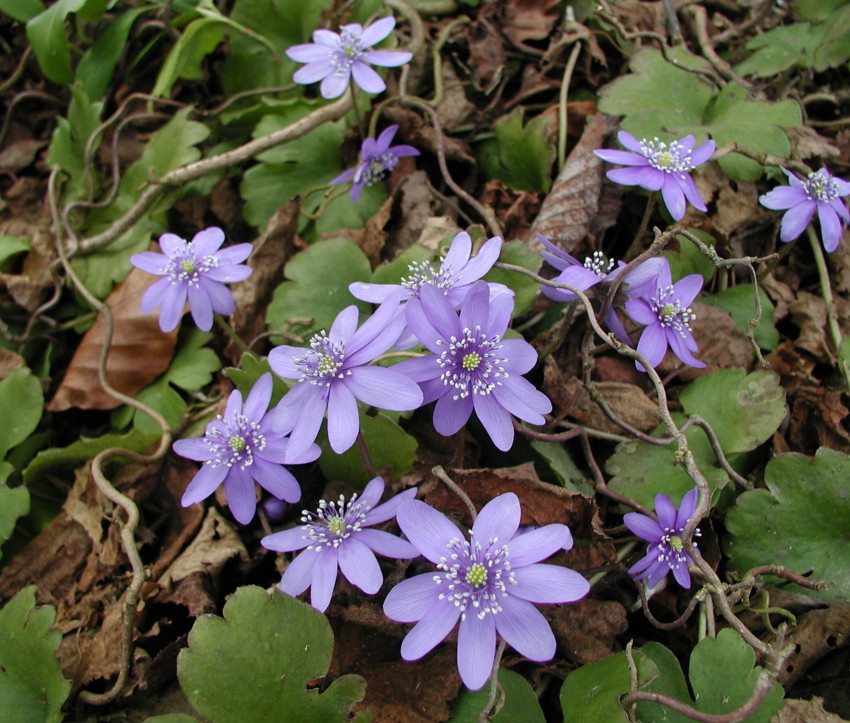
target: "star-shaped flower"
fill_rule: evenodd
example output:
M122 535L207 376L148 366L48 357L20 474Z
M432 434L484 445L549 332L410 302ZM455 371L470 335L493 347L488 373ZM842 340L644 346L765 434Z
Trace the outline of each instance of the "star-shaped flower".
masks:
M383 582L383 576L374 553L395 559L413 558L419 554L409 542L387 532L366 528L392 520L401 504L415 496L416 489L405 490L383 504L376 506L384 491L384 480L377 476L368 483L361 496L354 495L347 501L341 495L336 503L321 500L317 512L304 510L300 526L263 537L261 544L268 549L280 552L303 550L287 567L279 585L280 590L295 597L311 587L311 605L323 613L330 603L339 569L350 583L370 595L377 593Z
M223 284L244 280L252 273L252 268L241 264L250 254L253 248L250 242L220 249L225 237L221 228L211 227L196 234L190 243L168 232L160 237L159 242L164 254L148 251L133 255L130 260L134 266L144 271L165 277L152 284L142 296L140 304L142 313L148 313L161 306L159 325L164 332L172 331L180 321L187 298L194 322L201 330L208 331L213 327L213 311L223 315L231 314L235 307L232 294Z
M677 582L686 589L690 587L690 576L687 565L693 559L685 552L682 539L686 525L696 510L699 492L696 486L683 497L678 511L666 494L658 494L655 499L655 510L658 517L658 521L639 513L627 513L624 517L624 523L633 533L649 543L646 556L629 569L629 573L636 576L638 580L648 578L649 589L655 588L670 571ZM699 536L699 531L695 530L694 537Z
M360 24L354 23L341 26L339 34L325 29L318 29L313 32L313 42L292 46L285 53L293 60L307 64L294 73L293 80L304 85L322 80L320 90L322 96L327 99L339 97L347 88L351 77L360 88L370 93L381 93L387 86L381 78L368 64L386 67L397 67L412 60L412 53L405 51L381 50L369 50L370 47L380 42L390 34L395 26L395 17L387 16L372 23L364 29Z
M544 662L551 659L556 649L555 639L547 621L533 603L564 603L578 601L589 592L589 583L577 572L560 566L540 563L544 559L573 545L569 528L561 524L550 524L517 536L521 515L520 501L514 493L505 493L494 498L481 509L467 539L448 518L421 501L408 501L398 509L397 520L402 531L420 553L437 567L437 571L421 574L401 582L390 591L384 603L384 612L390 619L406 623L416 623L402 642L401 653L405 660L418 660L440 643L459 621L457 664L463 683L472 690L480 689L489 678L494 662L497 633L518 652L533 661Z
M830 254L837 248L841 237L843 225L850 222L850 214L845 203L840 198L850 194L850 183L836 177L831 177L828 170L824 168L809 175L806 181L802 181L789 171L783 169L789 180L790 185L777 187L759 198L760 203L767 208L774 210L785 210L780 227L780 239L784 242L789 242L799 237L809 224L817 211L820 224L824 247Z
M685 215L686 199L696 208L703 211L707 209L688 171L706 162L715 151L716 145L713 140L706 141L696 148L694 135L690 135L668 144L657 139L639 141L626 131L620 131L617 138L628 151L602 149L593 151L596 155L606 161L628 167L608 171L606 175L611 180L624 185L637 185L651 191L661 191L664 202L674 220L679 220Z

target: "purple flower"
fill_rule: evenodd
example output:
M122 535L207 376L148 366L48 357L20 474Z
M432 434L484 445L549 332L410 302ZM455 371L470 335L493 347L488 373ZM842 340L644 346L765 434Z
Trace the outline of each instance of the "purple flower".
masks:
M489 678L494 662L497 633L519 653L536 662L549 661L555 653L556 643L547 621L532 603L563 603L578 601L589 592L589 583L578 573L563 567L538 563L558 551L573 546L569 528L561 524L551 524L517 536L521 515L520 502L514 493L498 495L484 506L474 523L468 541L449 519L423 502L410 500L399 508L397 519L402 531L422 555L437 566L437 570L402 581L390 591L384 603L384 613L394 621L416 624L402 642L401 653L404 660L419 660L445 638L459 620L457 663L463 683L472 690L480 689Z
M274 496L291 503L300 500L301 490L293 475L281 465L308 463L318 458L320 451L317 445L309 445L301 454L293 454L288 440L271 430L270 414L266 413L272 393L272 375L267 373L260 377L251 390L243 407L242 394L236 389L229 396L225 412L207 425L205 436L201 438L177 440L173 445L174 451L181 456L204 463L183 494L181 505L185 507L205 499L223 482L227 502L235 519L242 524L248 524L254 516L256 505L254 481Z
M611 180L624 185L637 185L651 191L661 191L665 204L674 220L680 220L684 215L686 207L686 198L697 210L706 211L706 207L688 171L706 162L714 152L716 145L713 140L708 140L694 150L695 139L693 135L689 135L668 145L657 138L639 141L626 131L620 131L617 138L628 151L602 149L593 152L605 161L629 167L608 171L606 175Z
M658 494L655 499L655 510L658 517L658 521L639 513L627 513L624 517L624 524L636 535L649 543L647 555L630 568L628 572L638 579L648 578L649 589L655 588L664 578L670 570L679 584L686 589L690 587L690 576L687 565L693 559L684 551L683 540L684 529L696 510L699 492L696 486L683 497L678 511L666 495ZM699 536L699 530L695 530L694 537Z
M447 298L435 287L428 285L420 288L420 298L408 301L406 317L411 330L432 354L403 362L395 367L417 381L422 389L425 404L437 399L433 417L434 428L444 436L452 435L465 424L474 410L497 448L506 451L510 449L514 436L511 414L533 424L542 424L546 421L542 415L551 411L551 401L522 376L536 364L537 354L532 345L521 339L503 339L514 306L511 295L501 294L491 300L486 282L480 281L474 286L464 301L458 315Z
M398 158L421 155L417 149L409 145L390 146L399 126L391 124L375 139L368 137L363 140L360 153L361 163L357 166L344 172L329 183L334 184L340 184L353 179L351 191L351 197L353 201L357 201L362 193L364 187L372 185L398 164Z
M416 496L416 489L408 489L375 508L384 491L384 482L379 476L368 483L359 500L355 493L347 503L342 495L337 502L320 501L318 510L314 513L304 509L300 526L269 535L262 539L261 544L268 549L280 552L303 550L286 569L279 585L280 590L295 597L311 586L311 605L323 613L329 605L339 568L348 581L369 595L377 593L384 580L375 554L397 559L412 558L419 555L413 545L388 532L364 528L388 521L394 517L400 505Z
M313 43L296 45L285 50L289 58L307 64L295 72L292 79L297 83L308 84L321 80L320 90L323 97L329 99L338 97L345 91L352 77L360 88L370 93L380 93L386 89L385 81L366 63L386 67L397 67L412 60L412 53L405 51L379 50L366 50L388 36L395 26L395 17L389 16L375 21L364 29L360 24L354 23L341 26L339 34L325 29L318 29L313 32Z
M130 260L134 266L144 271L164 277L153 284L142 296L140 304L142 313L148 313L161 306L159 325L163 332L172 331L180 321L187 298L193 319L200 330L209 331L212 327L214 311L223 315L231 314L235 307L232 295L223 283L242 281L252 273L252 269L242 263L252 252L252 244L245 243L219 250L225 238L221 228L211 227L196 234L190 243L168 232L160 237L159 244L165 254L148 251L133 255Z
M838 178L830 176L829 171L825 168L809 175L804 183L789 171L783 168L791 186L780 186L761 196L759 200L762 205L773 210L786 210L781 223L780 238L782 242L789 242L800 236L809 224L817 211L820 223L824 246L827 252L833 252L837 248L841 238L843 223L850 222L847 206L840 198L850 194L850 183Z
M308 448L316 438L326 411L328 419L328 436L332 449L339 455L353 445L359 430L357 399L368 405L395 411L414 410L422 404L422 395L415 382L394 367L367 366L392 346L404 325L404 319L397 314L397 304L382 305L358 330L358 308L352 305L340 312L327 334L323 332L312 336L309 349L282 345L270 351L269 362L272 369L279 377L298 380L274 410L273 426L276 431L289 434L292 453L297 454Z
M698 274L690 275L673 284L669 264L665 258L654 283L645 289L643 298L632 299L626 302L626 311L633 320L646 326L637 345L637 351L654 367L660 364L669 346L675 355L685 364L697 368L703 368L707 365L693 356L698 347L689 325L695 316L689 307L703 286L703 277ZM636 368L645 372L643 365L636 361Z

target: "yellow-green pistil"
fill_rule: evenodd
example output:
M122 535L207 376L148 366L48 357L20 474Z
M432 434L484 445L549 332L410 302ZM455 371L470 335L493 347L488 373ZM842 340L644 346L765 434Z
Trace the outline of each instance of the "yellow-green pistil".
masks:
M192 274L196 271L196 267L194 261L190 259L186 259L180 262L180 267L183 272L188 275Z
M668 319L676 315L677 311L676 305L668 302L661 308L660 312L660 316Z
M463 356L462 361L462 366L465 370L470 371L474 371L479 365L481 361L481 356L476 352L470 352Z
M672 534L669 538L669 545L671 549L675 552L680 553L683 549L683 541L681 537Z
M230 437L229 441L229 445L233 451L238 452L243 451L247 445L246 440L241 436L235 435Z
M328 528L333 535L340 536L344 534L346 530L346 526L345 519L340 516L330 517L328 521Z
M326 376L331 376L337 371L339 364L333 359L327 356L321 358L318 364L318 370L321 375Z
M658 155L656 161L659 167L663 169L668 167L672 164L673 160L672 154L668 151L664 151Z
M476 587L481 587L487 582L487 572L484 566L480 563L475 563L467 569L465 577L467 583Z

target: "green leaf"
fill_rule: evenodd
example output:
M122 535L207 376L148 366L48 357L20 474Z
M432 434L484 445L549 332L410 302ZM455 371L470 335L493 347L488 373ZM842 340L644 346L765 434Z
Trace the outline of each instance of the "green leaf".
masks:
M777 373L766 370L757 370L748 375L743 368L719 370L695 380L680 394L680 402L688 414L701 416L711 425L726 455L753 450L768 439L778 428L785 416L785 393Z
M0 270L3 270L5 263L15 256L31 249L32 245L29 239L4 234L0 234Z
M561 485L567 489L589 497L594 497L594 487L585 481L586 476L576 465L563 445L559 443L531 440L530 444L534 450L540 454L546 462Z
M308 42L314 29L322 26L321 15L333 6L332 0L317 0L301 3L284 0L237 0L230 15L231 20L240 24L265 39L267 45L235 29L231 32L228 57L221 67L221 80L227 96L249 89L278 86L292 82L292 73L303 64L290 60L284 51L293 45ZM304 91L297 89L298 94Z
M85 5L86 0L59 0L44 11L28 20L26 27L27 37L42 70L47 78L56 83L64 84L72 82L73 76L71 69L70 48L64 21L68 15L79 10Z
M649 508L654 506L655 495L663 492L677 505L684 495L695 486L693 481L676 461L676 443L664 447L636 440L618 443L614 454L605 463L606 472L613 476L608 486L617 493L632 499ZM692 426L684 432L696 463L706 477L712 489L712 501L716 501L719 493L730 481L727 473L716 465L716 459L708 439L700 428ZM666 436L666 428L661 424L652 435L659 437ZM683 415L673 414L674 421L679 425L684 421Z
M700 641L694 649L690 657L689 675L696 702L695 707L704 712L719 715L728 714L742 706L750 698L762 669L755 666L755 653L751 646L746 643L736 631L730 628L719 630L716 638L707 637ZM782 706L784 691L777 683L772 689L755 713L746 718L747 723L768 723Z
M680 665L674 654L664 645L654 642L650 642L640 647L640 652L645 655L655 664L657 671L657 677L644 686L645 689L664 694L684 702L691 702L688 686ZM637 707L637 719L646 723L689 723L692 719L679 713L664 705L645 702L640 702Z
M0 409L5 410L5 420L0 426L0 459L4 458L8 451L26 439L36 428L42 416L44 402L41 384L28 369L22 366L0 382Z
M322 210L320 216L315 220L312 234L308 235L308 240L330 237L334 232L346 229L363 229L368 221L379 211L381 206L389 196L384 183L375 183L370 186L365 187L358 201L352 201L349 193L345 193L329 202ZM321 199L321 194L317 194L317 198Z
M405 432L397 423L380 413L373 417L360 413L360 427L374 469L379 471L390 467L390 478L397 479L411 470L416 458L417 440ZM359 448L356 444L342 454L335 454L331 448L325 436L318 440L323 453L318 461L323 474L329 480L342 480L355 487L363 487L372 477L365 468Z
M325 185L339 174L340 166L339 150L343 140L344 125L341 121L324 123L300 138L265 153L259 157L263 162L245 172L239 192L245 201L244 219L253 226L263 229L276 209L297 196L305 196L308 191ZM265 134L288 125L298 118L269 116L258 125L255 134ZM321 202L321 194L314 193L305 198L304 209L310 212L315 211ZM302 115L306 115L310 106L304 106Z
M796 65L806 67L814 67L814 51L823 37L823 26L813 26L809 23L799 23L787 26L780 26L769 31L757 34L746 43L746 49L756 52L734 68L739 75L760 78L770 78Z
M277 287L267 310L266 323L271 331L288 329L297 334L306 336L322 329L328 329L339 312L353 304L357 306L362 316L369 313L371 306L367 303L354 299L348 289L349 284L358 281L368 281L372 275L369 261L357 245L347 240L338 239L318 242L298 253L288 262L284 270L287 280ZM300 323L290 324L293 319L300 319Z
M413 244L405 250L391 262L378 266L372 275L371 282L383 284L398 284L411 273L409 266L432 260L433 253L420 244Z
M504 704L498 714L488 719L494 723L545 723L545 718L533 689L526 679L517 673L501 667L498 674L498 681L505 694ZM454 703L450 723L478 723L479 715L487 704L489 693L489 685L476 692L464 690Z
M668 53L678 65L668 62L658 50L642 49L634 55L630 64L632 74L621 77L602 89L599 110L605 113L624 115L620 126L640 139L665 136L661 140L670 140L694 133L698 144L710 136L720 146L735 140L752 149L787 158L791 145L782 127L799 127L802 122L801 108L795 101L789 100L774 103L758 100L749 100L747 90L738 84L730 83L717 94L698 76L683 68L708 68L706 61L689 54L685 50L676 48ZM717 161L729 176L742 180L756 180L762 175L762 168L755 161L733 153Z
M850 539L847 534L847 522L850 517L850 496L847 492L847 482L850 477L850 456L822 447L813 460L798 454L787 454L773 458L765 469L765 482L767 489L745 491L726 515L725 524L731 536L725 542L724 547L733 568L742 573L757 565L766 564L782 565L801 574L811 572L813 577L828 582L829 588L821 593L805 590L807 594L830 598L850 598Z
M260 588L251 586L238 589L225 605L222 618L210 615L198 618L189 635L189 647L182 650L178 658L178 676L184 693L197 711L216 723L275 723L284 715L287 723L315 723L319 721L343 721L355 703L363 698L366 683L357 675L343 675L320 693L315 689L305 689L310 681L327 675L333 649L333 635L327 619L308 605L279 592L270 595Z
M249 352L244 352L240 362L241 368L228 367L223 370L225 375L229 378L243 395L243 399L247 397L254 385L263 374L272 372L267 357L259 359ZM292 383L282 379L276 375L272 373L273 391L268 407L273 409L289 389Z
M739 327L747 332L751 321L755 316L755 304L752 284L741 284L736 286L727 288L713 295L701 295L698 300L702 303L716 306L728 312L733 318ZM775 349L779 342L779 335L774 325L774 305L764 290L759 288L758 292L762 311L760 322L755 330L754 337L756 342L762 349L769 350Z
M67 118L57 118L57 125L48 151L47 160L50 165L57 165L70 176L63 192L63 200L78 200L87 196L89 186L84 181L84 176L91 163L86 157L86 147L99 125L103 106L102 102L93 102L82 88L71 86L72 97ZM100 143L100 135L91 143L90 152L94 154Z
M143 723L198 723L199 719L186 714L170 714L160 715L148 718Z
M628 718L619 703L619 698L631 690L631 683L626 652L620 652L598 662L584 665L571 673L564 682L560 691L560 701L564 723L625 723ZM653 662L639 651L633 651L633 656L637 669L639 683L644 683L657 675L657 670Z
M814 58L814 71L822 72L828 69L842 65L850 56L850 5L847 5L829 18L828 22L824 23L823 39L815 51Z
M34 585L22 589L0 611L0 710L4 711L4 723L57 723L62 720L61 706L69 695L71 684L63 678L55 654L62 637L58 630L51 630L56 611L50 606L36 606Z
M227 31L227 25L217 18L202 17L192 21L185 29L171 50L162 66L151 94L158 97L168 97L177 78L197 80L204 78L201 64L206 56L218 46Z
M547 132L548 120L540 115L523 126L522 111L518 110L502 118L495 124L496 140L495 156L487 163L485 158L486 173L493 178L497 178L516 190L548 191L552 184L551 171L555 155L555 149Z
M829 20L836 11L848 4L848 0L795 0L794 5L794 10L799 16L805 20Z
M700 274L707 283L713 278L716 268L713 262L708 258L700 253L699 249L690 241L682 236L676 236L679 243L679 250L665 250L664 257L668 260L671 270L671 274L674 281L678 280L692 274ZM689 232L696 236L708 246L714 246L715 242L713 238L705 232L698 229L688 229Z
M166 372L150 385L138 393L137 399L162 414L173 430L182 423L187 406L181 395L173 389L172 384L186 391L199 391L212 381L213 374L221 368L221 361L214 351L203 346L212 338L212 334L192 328L184 338ZM134 426L146 435L158 435L161 431L159 425L147 414L137 409L134 415Z
M484 280L493 283L501 283L515 292L513 317L521 316L530 310L537 296L539 289L539 284L532 279L518 272L493 268L484 276ZM521 241L511 241L503 245L499 259L501 262L522 267L531 271L536 272L542 264L542 259L539 254Z
M0 12L9 16L18 22L25 23L43 11L44 7L43 3L38 0L0 0Z
M140 14L149 8L137 8L125 11L108 26L85 53L77 66L75 77L89 98L102 98L106 92L117 64L126 51L128 38L131 27Z
M12 468L8 463L0 462L0 500L0 546L11 537L18 519L28 514L30 509L30 496L26 487L19 487L11 488L5 485L5 479ZM3 466L6 467L4 476Z

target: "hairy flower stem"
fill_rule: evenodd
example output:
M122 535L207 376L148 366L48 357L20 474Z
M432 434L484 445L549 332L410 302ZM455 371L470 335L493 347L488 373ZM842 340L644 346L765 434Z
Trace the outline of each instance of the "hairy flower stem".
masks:
M218 313L214 311L214 318L219 327L221 328L232 342L243 352L251 352L250 347L238 335L226 319Z
M506 644L503 638L498 645L490 678L490 689L487 703L478 716L478 723L486 723L494 716L500 711L504 704L505 696L504 691L498 681L498 672L500 667L500 663ZM497 696L500 692L498 704L497 703Z
M349 88L351 96L352 107L357 120L357 126L358 132L361 138L364 138L365 128L364 121L357 103L355 84L354 78L352 77L349 82Z
M838 359L838 364L845 381L846 388L850 392L850 366L842 357L842 335L839 324L825 259L821 244L811 224L807 227L807 235L809 239L817 268L822 296L827 308L828 329L835 348Z
M569 88L572 76L582 45L579 39L574 44L562 77L559 98L558 154L558 172L562 172L566 162L566 154L568 123L568 112L567 108Z
M370 456L366 442L361 429L357 433L356 441L366 470L370 478L377 476Z
M631 260L640 253L641 241L647 229L654 208L658 193L657 191L652 191L649 195L647 202L646 208L639 227L624 258L627 261Z

